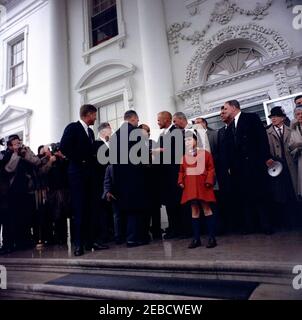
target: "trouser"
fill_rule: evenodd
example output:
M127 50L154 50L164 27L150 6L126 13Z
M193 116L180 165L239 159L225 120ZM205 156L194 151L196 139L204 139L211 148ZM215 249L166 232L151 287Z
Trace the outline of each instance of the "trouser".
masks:
M151 219L151 229L150 229L153 236L160 236L161 234L161 211L160 206L156 207L151 209L151 215L150 213Z
M171 233L175 235L177 235L180 233L182 216L182 208L180 204L170 205L166 205L166 210L168 219L169 229L169 233Z
M116 202L114 200L112 203L113 216L114 224L114 237L115 241L120 241L125 239L126 235L126 228L127 218L126 213L124 213L122 214Z
M85 172L74 172L69 174L70 187L71 193L71 197L73 213L74 221L74 228L73 232L74 242L75 246L91 245L95 240L95 226L94 224L96 211L92 208L96 203L95 199L96 195L96 190L92 187L94 186L92 178L91 173L83 171Z
M142 241L141 236L141 230L143 222L142 212L127 211L122 213L122 214L127 216L127 233L126 237L127 239L127 243L137 243L141 241Z
M27 248L31 243L31 225L32 219L31 215L34 209L31 204L30 197L27 193L21 193L9 192L8 197L8 211L4 214L3 225L3 240L4 246L12 249L16 247L20 249Z

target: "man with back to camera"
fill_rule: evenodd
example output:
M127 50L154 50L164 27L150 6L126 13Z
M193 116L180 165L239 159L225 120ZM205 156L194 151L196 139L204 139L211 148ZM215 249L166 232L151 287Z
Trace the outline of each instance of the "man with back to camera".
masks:
M112 171L115 178L113 187L115 191L113 200L115 200L118 207L123 218L127 218L127 247L135 247L148 243L141 236L141 228L144 217L144 213L148 206L146 191L146 183L144 175L144 168L143 159L139 156L147 155L147 162L149 157L149 151L147 146L141 144L141 149L139 153L132 153L132 148L141 141L141 129L138 129L139 118L137 114L134 110L127 110L124 115L124 122L121 126L112 136L110 142L110 159L112 166Z
M95 125L97 109L92 105L83 105L80 109L80 120L69 124L65 129L60 143L61 151L69 160L69 166L68 171L72 205L74 222L74 243L75 247L74 256L80 256L84 254L84 249L89 250L93 249L96 250L106 249L109 247L96 242L96 238L94 222L95 220L93 206L96 202L97 192L94 187L96 158L94 133L90 126Z

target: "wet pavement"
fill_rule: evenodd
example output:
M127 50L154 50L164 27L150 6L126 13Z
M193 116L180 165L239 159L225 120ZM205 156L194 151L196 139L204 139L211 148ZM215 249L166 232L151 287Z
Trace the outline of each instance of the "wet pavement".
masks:
M106 260L129 260L133 261L137 260L156 261L239 261L270 262L268 261L302 264L302 231L297 231L293 232L279 232L272 235L252 234L254 235L227 235L217 237L218 247L211 249L206 249L206 239L202 238L203 246L193 249L187 249L190 239L156 240L147 245L127 249L126 245L117 245L113 243L109 243L110 248L108 250L96 251L86 251L84 255L80 257L81 259ZM23 251L17 251L11 254L1 256L1 258L50 258L73 259L73 249L70 245L66 246L46 246L39 250L35 249Z

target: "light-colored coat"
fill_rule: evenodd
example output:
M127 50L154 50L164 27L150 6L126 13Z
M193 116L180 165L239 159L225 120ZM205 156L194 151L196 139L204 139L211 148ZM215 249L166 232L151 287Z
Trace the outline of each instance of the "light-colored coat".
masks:
M285 154L285 158L287 163L291 178L295 193L296 193L297 196L297 166L291 154L291 152L289 148L289 145L291 137L291 129L288 127L284 125L283 128L284 148ZM270 152L272 157L277 160L278 158L282 159L282 150L281 145L278 134L274 129L272 125L267 129L267 133L270 147Z
M297 182L297 192L300 197L302 197L302 136L299 130L297 121L292 124L292 129L291 136L289 144L289 147L291 151L291 154L297 164L298 169Z

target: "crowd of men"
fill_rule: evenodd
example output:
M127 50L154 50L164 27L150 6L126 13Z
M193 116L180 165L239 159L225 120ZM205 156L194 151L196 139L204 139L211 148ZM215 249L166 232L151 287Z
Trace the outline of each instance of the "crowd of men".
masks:
M209 127L206 119L200 117L189 123L184 113L178 112L173 115L166 111L158 113L157 124L161 131L157 141L150 139L150 127L145 124L139 125L139 117L133 109L124 114L124 121L119 129L113 133L109 123L104 122L99 125L97 140L91 127L95 124L97 109L92 105L83 105L80 109L80 120L69 124L65 129L60 143L39 147L37 155L15 135L9 137L6 150L0 152L0 224L2 228L3 243L0 254L6 254L16 250L25 249L44 244L67 244L67 218L71 220L71 238L74 245L74 256L82 256L86 251L108 249L111 241L131 247L143 245L155 240L192 237L190 205L181 205L182 190L178 184L178 177L181 158L185 151L184 142L186 132L191 131L199 137L198 148L206 150L213 155L216 174L215 190L217 202L212 204L215 220L215 228L218 233L238 232L244 234L259 232L270 234L275 230L299 228L302 224L302 95L295 98L295 119L290 123L281 107L274 107L269 115L272 124L265 128L258 115L242 111L237 100L227 101L221 108L221 119L225 126L216 131ZM161 220L161 206L166 208L169 226L162 231ZM282 167L281 173L270 177L268 169L274 169L280 162Z

